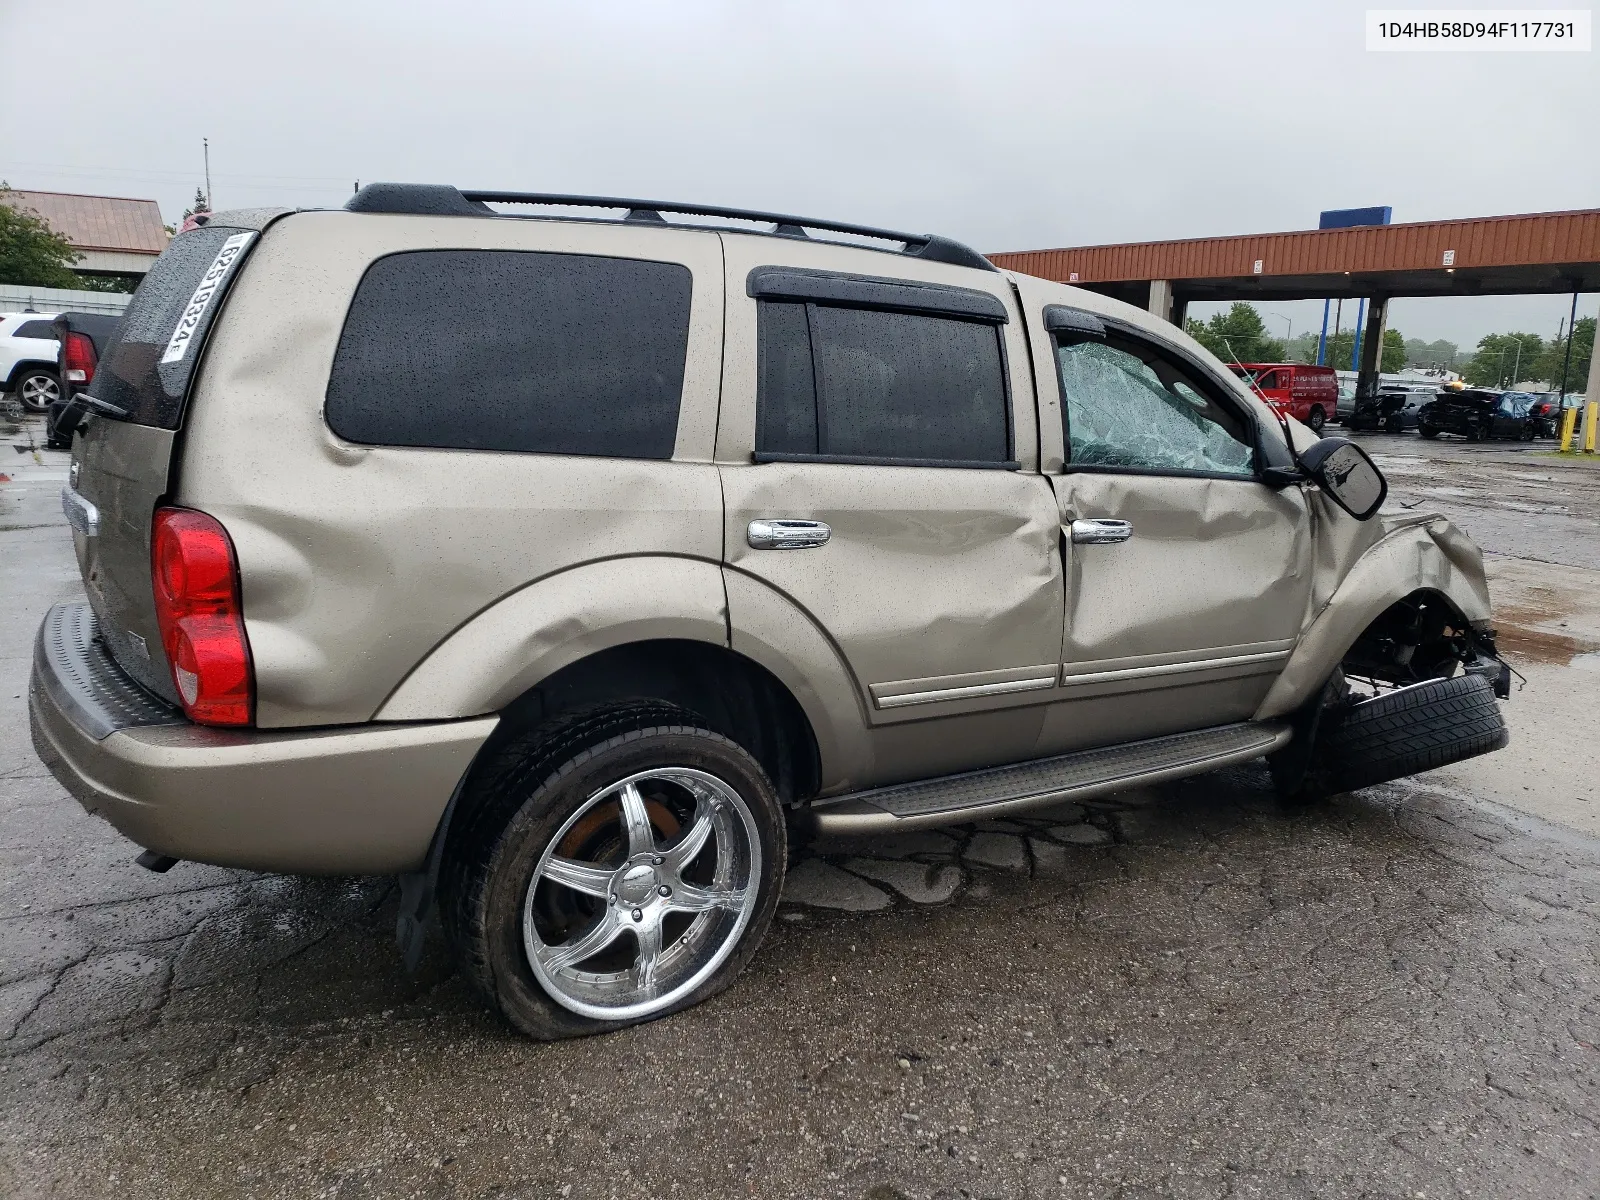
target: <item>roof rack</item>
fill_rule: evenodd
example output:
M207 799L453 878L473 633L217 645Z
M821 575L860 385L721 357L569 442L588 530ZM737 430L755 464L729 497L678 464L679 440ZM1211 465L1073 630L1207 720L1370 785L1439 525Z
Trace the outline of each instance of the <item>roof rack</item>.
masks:
M901 253L924 260L993 271L997 269L983 256L966 245L937 235L908 233L871 227L746 209L623 198L500 191L463 191L448 185L377 183L365 185L344 207L351 212L480 217L500 215L489 204L626 209L625 223L669 224L662 213L772 223L768 236L807 238L809 229L902 243Z

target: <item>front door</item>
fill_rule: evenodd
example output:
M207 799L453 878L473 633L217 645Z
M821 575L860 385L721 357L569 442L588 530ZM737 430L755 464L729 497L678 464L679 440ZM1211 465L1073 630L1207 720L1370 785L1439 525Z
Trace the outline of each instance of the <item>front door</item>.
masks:
M1063 749L1218 725L1250 718L1281 670L1302 627L1309 595L1311 539L1306 501L1298 488L1273 489L1258 480L1259 438L1277 435L1228 389L1182 351L1131 326L1108 323L1102 329L1055 332L1051 346L1061 397L1063 469L1053 477L1069 565L1062 668L1063 701L1053 707L1043 737L1044 749Z

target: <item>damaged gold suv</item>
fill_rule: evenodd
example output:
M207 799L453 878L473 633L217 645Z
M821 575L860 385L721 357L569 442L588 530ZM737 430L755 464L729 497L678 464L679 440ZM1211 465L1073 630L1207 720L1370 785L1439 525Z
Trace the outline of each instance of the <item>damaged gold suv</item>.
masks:
M1506 670L1496 655L1479 551L1440 516L1379 513L1385 481L1360 449L1283 422L1202 348L1170 325L1096 294L1000 271L957 242L771 214L627 201L374 184L339 211L225 212L176 237L145 280L97 371L64 496L88 599L49 612L37 640L29 702L36 749L69 791L141 846L155 870L184 859L280 872L402 875L401 943L413 957L435 912L470 978L516 1027L541 1038L591 1032L674 1012L724 988L755 949L777 905L790 841L822 832L868 835L985 817L1264 757L1288 798L1387 780L1503 746Z

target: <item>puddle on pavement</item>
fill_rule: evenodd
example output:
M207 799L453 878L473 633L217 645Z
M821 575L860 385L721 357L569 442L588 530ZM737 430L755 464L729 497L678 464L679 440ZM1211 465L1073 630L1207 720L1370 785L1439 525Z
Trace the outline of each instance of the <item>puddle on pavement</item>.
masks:
M1553 606L1534 609L1515 606L1496 607L1494 614L1497 646L1500 650L1538 663L1579 666L1592 670L1600 670L1600 653L1593 641L1541 628L1566 614L1559 606ZM1545 592L1551 589L1530 589Z

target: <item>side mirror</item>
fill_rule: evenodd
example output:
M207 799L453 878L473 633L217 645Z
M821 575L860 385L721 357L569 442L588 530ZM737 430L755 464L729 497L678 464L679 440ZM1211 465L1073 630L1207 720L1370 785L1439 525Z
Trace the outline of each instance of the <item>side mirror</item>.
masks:
M1328 437L1320 440L1299 456L1300 466L1335 503L1358 520L1367 520L1377 513L1387 496L1387 484L1383 475L1364 450L1344 437Z

